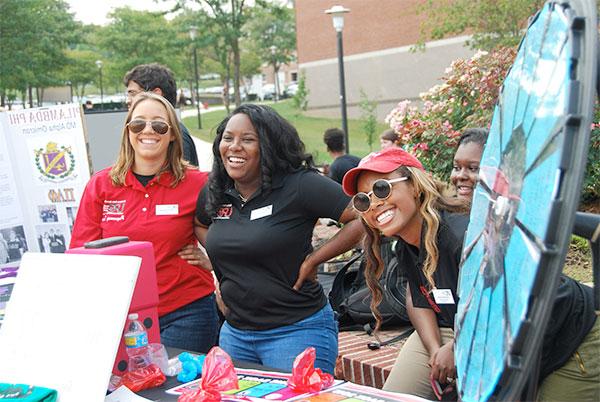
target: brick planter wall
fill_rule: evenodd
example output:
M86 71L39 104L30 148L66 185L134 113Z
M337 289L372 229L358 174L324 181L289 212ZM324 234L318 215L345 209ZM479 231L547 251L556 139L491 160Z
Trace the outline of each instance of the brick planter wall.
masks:
M377 350L369 350L367 344L377 340L363 331L339 332L339 352L335 372L335 377L358 384L370 386L381 389L388 376L398 354L406 339L401 340L387 346L384 346ZM400 328L395 330L380 331L379 336L381 341L385 341L403 332L407 328Z

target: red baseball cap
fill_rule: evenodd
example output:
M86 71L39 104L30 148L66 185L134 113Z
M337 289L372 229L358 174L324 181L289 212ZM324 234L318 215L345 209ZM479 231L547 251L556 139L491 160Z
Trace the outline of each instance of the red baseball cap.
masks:
M370 171L380 173L389 173L395 170L401 166L414 167L424 171L423 166L417 158L400 148L396 147L391 147L381 151L372 153L363 158L357 167L350 170L344 175L342 183L343 189L345 193L351 196L357 194L357 181L359 174L365 171Z

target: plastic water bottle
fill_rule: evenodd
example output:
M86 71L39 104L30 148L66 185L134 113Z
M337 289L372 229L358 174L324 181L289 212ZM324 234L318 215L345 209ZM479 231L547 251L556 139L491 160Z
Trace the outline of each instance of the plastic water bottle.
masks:
M151 361L148 345L148 337L146 329L142 323L138 319L138 313L133 313L128 316L128 321L124 337L126 349L129 359L128 366L128 370L131 371L149 366Z

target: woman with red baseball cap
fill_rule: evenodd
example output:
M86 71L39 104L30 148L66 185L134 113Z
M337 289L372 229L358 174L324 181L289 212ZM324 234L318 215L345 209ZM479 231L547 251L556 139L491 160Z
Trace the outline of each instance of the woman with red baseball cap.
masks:
M343 180L343 190L353 197L352 204L359 213L366 230L364 249L367 257L365 277L373 295L371 307L379 325L380 317L377 307L382 299L382 291L378 279L383 270L380 254L380 235L397 238L396 254L400 266L405 268L408 279L407 309L411 322L416 330L404 345L384 386L385 390L414 394L432 400L435 396L431 384L434 379L442 384L451 382L455 375L453 351L454 327L454 317L456 312L458 271L463 240L468 221L467 209L468 205L464 200L442 196L441 190L444 185L432 178L414 156L399 148L391 148L366 156L357 167L347 172Z

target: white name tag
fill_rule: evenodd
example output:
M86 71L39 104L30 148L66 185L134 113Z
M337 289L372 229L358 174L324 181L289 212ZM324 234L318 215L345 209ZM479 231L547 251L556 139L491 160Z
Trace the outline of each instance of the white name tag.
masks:
M267 205L269 206L262 207L251 211L251 213L250 220L254 220L269 216L272 214L272 210L273 206L271 205Z
M167 204L163 205L156 205L155 214L158 215L178 215L178 204Z
M435 289L432 291L434 299L437 304L455 304L455 302L452 293L450 289Z

